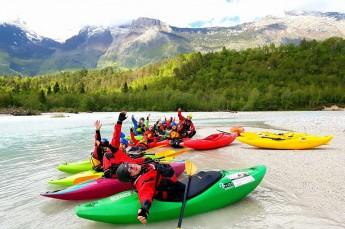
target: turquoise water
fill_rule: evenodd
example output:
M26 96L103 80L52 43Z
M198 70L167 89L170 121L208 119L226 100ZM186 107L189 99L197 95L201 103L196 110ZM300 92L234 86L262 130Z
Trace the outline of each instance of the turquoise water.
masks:
M111 138L114 123L117 119L118 113L84 113L82 114L68 114L62 118L53 118L53 114L46 114L39 116L0 116L0 128L2 135L0 139L0 224L0 228L122 228L100 223L91 222L78 218L74 213L74 207L78 202L59 201L42 197L38 195L48 190L53 190L58 187L48 185L47 181L65 175L56 170L56 166L62 162L83 160L88 156L93 148L94 129L93 122L98 119L104 123L101 132L103 137ZM277 203L271 203L272 199L268 198L274 196L264 185L251 196L232 207L197 217L188 218L185 222L186 228L226 228L236 226L242 228L255 228L260 217L264 217L269 206L276 206ZM193 113L193 121L198 128L213 128L214 133L218 127L227 130L230 126L239 124L247 127L279 129L285 129L275 126L271 126L267 124L281 121L288 116L304 117L308 114L310 118L319 117L319 113L300 113L290 112L282 113L276 112L274 116L254 112L245 114L241 113L213 112L211 113ZM177 226L175 221L150 225L150 228L173 228ZM150 120L156 120L164 116L163 113L152 112ZM124 133L128 133L130 121L126 121L123 126ZM212 164L214 169L220 169L221 163L216 161ZM133 113L138 118L148 113ZM167 113L167 117L176 116L176 113ZM262 228L274 226L261 224ZM233 218L230 223L227 218L229 215ZM130 226L131 229L139 226Z

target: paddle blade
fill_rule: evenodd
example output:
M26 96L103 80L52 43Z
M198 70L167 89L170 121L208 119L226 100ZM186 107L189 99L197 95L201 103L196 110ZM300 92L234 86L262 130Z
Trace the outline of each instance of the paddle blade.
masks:
M190 176L196 173L197 169L196 165L189 160L186 160L185 163L185 170L186 174Z
M97 174L93 175L87 176L77 178L73 181L73 185L75 185L89 180L98 178L102 176L101 174Z
M155 146L157 147L150 148L144 151L146 152L150 152L156 149L160 148L165 147L165 145L161 145L159 146Z
M184 148L183 149L176 151L172 149L167 150L165 151L159 152L155 154L155 158L169 157L173 156L175 157L183 153L188 151L190 149Z

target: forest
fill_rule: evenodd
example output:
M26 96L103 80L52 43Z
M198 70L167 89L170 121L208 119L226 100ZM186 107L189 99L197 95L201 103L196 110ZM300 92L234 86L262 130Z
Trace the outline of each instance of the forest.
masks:
M290 44L278 46L272 45L239 51L223 48L220 52L208 53L201 53L197 52L184 54L136 69L123 69L116 67L108 67L101 69L84 69L31 77L23 76L0 76L0 110L15 109L24 109L43 112L63 111L68 112L117 111L121 110L138 111L173 111L180 107L189 111L257 111L280 110L319 110L323 107L332 105L345 106L345 39L333 37L323 41L308 40L302 40L299 45Z

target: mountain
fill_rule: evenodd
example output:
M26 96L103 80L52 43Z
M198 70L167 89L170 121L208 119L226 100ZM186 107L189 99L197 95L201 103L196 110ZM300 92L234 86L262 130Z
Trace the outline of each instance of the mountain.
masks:
M48 38L42 37L32 32L26 30L18 25L3 23L5 24L0 24L0 70L2 74L11 74L22 73L24 72L29 75L36 74L39 68L39 64L43 59L48 58L56 51L60 44L53 40Z
M107 50L109 46L112 42L113 38L109 29L105 28L97 27L85 27L76 35L68 39L62 44L60 44L59 48L52 54L50 58L46 59L42 64L40 72L45 72L61 70L69 69L92 68L97 67L97 63L99 59Z
M273 43L277 45L289 43L299 43L303 38L321 40L335 36L345 38L345 14L336 12L325 12L289 11L282 17L266 16L257 21L230 27L193 28L180 28L169 25L157 19L139 18L126 25L107 27L85 27L76 35L68 39L63 43L59 43L51 39L42 37L19 26L11 24L0 24L0 74L23 74L32 75L68 69L103 67L116 64L120 66L132 68L155 62L180 54L194 51L207 52L218 51L224 47L237 50L261 46Z

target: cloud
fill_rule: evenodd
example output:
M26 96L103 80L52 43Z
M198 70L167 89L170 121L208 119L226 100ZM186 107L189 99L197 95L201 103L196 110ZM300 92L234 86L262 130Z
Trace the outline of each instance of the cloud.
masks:
M193 28L210 27L227 27L239 24L240 22L240 18L239 16L235 16L233 17L229 17L217 18L213 18L209 20L201 20L192 22L188 24L190 28L191 27Z
M0 0L1 5L0 10L0 21L8 21L16 19L20 19L26 22L27 26L41 35L53 38L62 41L77 33L83 26L90 25L99 25L108 26L117 25L128 22L139 17L146 17L158 19L171 25L179 27L199 27L222 26L229 26L241 23L253 21L266 15L283 16L285 11L298 10L309 10L326 12L328 11L345 12L345 0L255 0L181 0L167 1L157 0L58 0Z
M241 0L224 0L228 3L237 3Z

